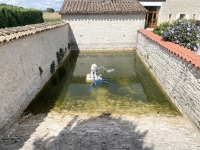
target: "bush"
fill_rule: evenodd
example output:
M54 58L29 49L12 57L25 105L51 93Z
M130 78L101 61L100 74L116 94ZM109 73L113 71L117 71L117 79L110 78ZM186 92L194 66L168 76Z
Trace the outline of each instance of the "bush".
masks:
M184 22L188 22L194 24L196 23L196 20L194 19L188 19L182 18L184 19L179 19L182 20Z
M11 27L20 26L24 26L24 25L40 23L44 22L43 17L43 12L39 10L33 9L27 9L20 7L9 5L4 4L0 4L0 28Z
M153 33L158 34L156 35L161 35L161 31L165 30L170 24L169 22L165 22L157 26L153 29Z
M198 41L200 37L200 32L197 28L197 26L193 23L186 21L182 20L179 20L175 21L171 24L163 31L161 32L161 36L162 36L164 40L173 42L174 43L178 44L194 51L198 51L199 45Z

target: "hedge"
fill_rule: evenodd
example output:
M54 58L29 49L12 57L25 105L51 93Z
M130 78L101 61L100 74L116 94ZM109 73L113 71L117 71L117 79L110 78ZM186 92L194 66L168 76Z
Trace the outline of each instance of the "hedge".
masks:
M24 26L24 25L40 23L44 22L43 17L43 12L39 10L33 9L27 9L20 7L9 5L1 4L0 7L0 28L11 27L20 26Z

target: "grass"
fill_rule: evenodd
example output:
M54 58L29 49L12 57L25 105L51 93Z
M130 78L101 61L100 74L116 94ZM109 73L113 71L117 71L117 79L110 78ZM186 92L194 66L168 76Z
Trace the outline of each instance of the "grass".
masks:
M43 11L43 16L44 22L52 22L61 20L61 15L57 12L52 13L44 12Z
M44 22L49 22L60 21L62 19L58 18L53 19L55 18L51 19L44 19Z

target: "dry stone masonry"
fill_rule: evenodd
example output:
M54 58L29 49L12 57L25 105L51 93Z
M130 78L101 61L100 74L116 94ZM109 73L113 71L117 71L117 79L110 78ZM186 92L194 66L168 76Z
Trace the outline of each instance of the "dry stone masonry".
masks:
M175 44L168 42L162 41L162 38L148 31L144 30L138 30L138 40L137 51L139 55L143 60L147 67L148 67L164 90L179 110L184 114L200 129L200 109L199 111L200 105L200 68L199 70L200 65L199 60L200 62L200 56L189 50L185 50L185 48Z

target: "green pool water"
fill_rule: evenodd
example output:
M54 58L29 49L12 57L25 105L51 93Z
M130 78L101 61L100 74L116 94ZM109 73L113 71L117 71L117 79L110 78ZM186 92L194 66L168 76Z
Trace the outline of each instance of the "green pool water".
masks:
M65 61L62 68L58 71L56 76L52 79L28 107L25 111L26 114L31 113L35 115L39 113L57 112L64 114L100 114L105 113L121 115L138 115L136 116L144 115L171 116L180 115L180 114L164 93L155 82L155 80L141 62L137 55L134 51L92 51L82 52L72 51L69 57ZM90 83L86 82L86 75L90 72L90 68L93 63L97 64L98 67L102 66L115 69L115 72L108 73L102 69L99 70L103 77L113 84L101 83L93 87L93 91L90 87Z

